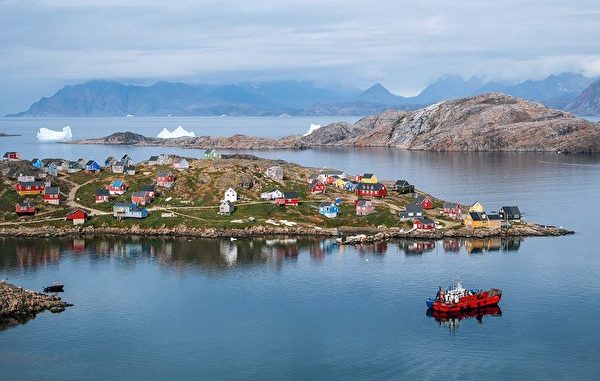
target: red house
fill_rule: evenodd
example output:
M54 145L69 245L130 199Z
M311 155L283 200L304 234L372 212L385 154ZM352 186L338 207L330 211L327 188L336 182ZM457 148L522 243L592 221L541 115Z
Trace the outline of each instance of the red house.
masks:
M432 200L429 197L421 195L415 198L415 202L416 204L420 204L422 207L422 208L427 210L429 209L433 209L433 204Z
M159 186L169 188L174 185L175 179L175 178L171 171L159 171L156 178L156 184Z
M387 197L387 189L384 184L380 183L371 184L367 183L359 183L356 187L355 192L357 196L364 196L383 197Z
M285 206L289 205L294 206L298 206L299 202L299 197L297 192L284 192L282 198L279 198L274 201L280 206Z
M15 205L15 211L18 216L29 215L34 215L36 212L36 208L30 202L26 201L21 201Z
M334 176L328 176L325 181L328 185L331 185L335 183L340 177L336 175L332 175Z
M322 182L318 180L315 180L310 183L309 188L310 193L313 194L324 193L325 191L325 184Z
M413 222L413 226L416 230L420 230L429 231L435 230L435 222L432 220L428 218L424 217L417 217Z
M58 187L46 187L44 190L43 196L42 197L44 202L52 204L57 205L60 203L60 188Z
M115 180L109 185L108 189L110 195L121 195L125 193L126 192L128 187L126 183L121 180Z
M102 203L109 202L110 197L110 193L108 189L104 188L100 188L102 189L97 189L95 193L95 203Z
M14 152L6 152L3 157L3 159L10 161L14 161L21 160L21 154L13 151Z
M461 218L462 216L462 209L461 209L459 204L446 202L443 206L442 214L448 217L453 218Z
M78 209L74 209L67 214L66 219L67 220L73 221L73 224L76 225L85 223L85 222L88 217L88 212L83 209L77 208Z
M27 195L38 195L43 193L46 186L45 182L39 181L34 181L32 182L17 182L15 186L16 191L22 196Z
M137 192L133 192L131 198L131 202L137 205L141 205L144 206L150 203L151 198L149 193L145 191L135 191Z

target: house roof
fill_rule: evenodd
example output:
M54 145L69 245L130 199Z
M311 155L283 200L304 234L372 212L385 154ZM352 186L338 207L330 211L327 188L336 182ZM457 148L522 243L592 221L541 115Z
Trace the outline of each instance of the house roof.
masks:
M118 166L124 166L124 165L123 161L117 161L112 164L113 167Z
M27 201L19 201L17 204L19 207L24 208L32 207L34 205Z
M234 203L230 202L232 201L226 200L224 200L221 202L221 206L227 205L228 206L231 208L235 207L234 206Z
M327 207L333 204L330 202L322 201L324 202L321 202L319 206L322 207Z
M419 204L414 203L410 204L406 204L405 207L405 211L408 213L422 213L423 211L423 209L421 205Z
M418 221L423 224L428 225L434 225L435 223L434 221L429 218L425 217L418 217L414 219L416 220L414 221Z
M113 206L114 209L115 207L122 208L129 208L131 209L136 207L136 205L132 203L128 202L116 202Z
M428 199L428 197L426 196L420 195L416 197L415 200L416 203L421 203L426 199Z
M283 194L285 199L294 199L299 198L298 193L296 192L284 192Z
M469 212L469 214L472 220L475 221L483 221L487 219L489 219L488 218L485 213L475 212Z
M56 195L60 194L60 188L58 187L46 187L44 190L44 194L49 194Z
M521 213L518 207L519 206L503 206L500 210L506 214L513 215L520 215Z
M362 175L362 178L364 178L368 179L373 177L374 175L371 173L366 173Z
M74 214L79 211L83 212L86 216L89 215L89 212L86 210L82 208L77 208L70 210L67 215L71 215Z
M126 154L122 156L121 160L123 161L127 159L131 159L129 155L127 154Z
M495 213L490 213L492 214L487 214L487 218L490 220L501 220L501 218L499 214Z
M172 172L170 171L159 171L157 175L159 177L163 177L172 176Z
M105 188L100 188L102 189L96 189L95 194L97 196L109 196L110 194L109 190Z
M22 186L35 186L40 187L38 186L43 186L46 184L42 181L33 181L29 182L20 182L18 183Z
M316 180L313 180L310 184L310 186L311 188L317 185L318 184L324 184L320 181L315 179Z
M115 180L110 184L113 186L119 187L125 184L123 182L122 180Z
M356 205L359 207L363 207L371 204L373 203L369 200L358 200Z
M159 157L157 156L151 156L149 159L149 161L158 161Z
M381 190L384 186L382 183L370 184L360 183L357 185L357 189L360 190L373 190L377 191Z
M132 193L132 197L147 197L149 196L147 191L135 191Z
M152 184L148 185L142 185L140 188L141 191L146 191L151 192L155 191L156 187L156 185L155 184Z
M397 180L394 185L399 186L405 186L410 185L408 181L406 180Z
M443 206L444 209L454 209L458 207L458 204L456 203L449 202L445 202Z
M87 160L86 166L97 165L99 165L93 160L89 160L88 162Z

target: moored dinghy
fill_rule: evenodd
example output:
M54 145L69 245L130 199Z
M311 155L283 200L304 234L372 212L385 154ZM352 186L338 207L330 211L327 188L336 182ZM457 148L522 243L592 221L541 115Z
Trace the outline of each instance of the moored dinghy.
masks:
M50 286L44 287L44 292L63 292L64 290L64 285L59 283L56 283Z

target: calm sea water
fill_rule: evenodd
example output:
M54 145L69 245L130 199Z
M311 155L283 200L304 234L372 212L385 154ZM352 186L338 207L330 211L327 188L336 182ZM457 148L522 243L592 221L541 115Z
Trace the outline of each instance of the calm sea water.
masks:
M372 171L385 178L405 178L441 197L468 203L479 199L491 210L505 204L518 204L530 220L570 227L578 232L574 236L504 241L401 241L365 248L339 247L327 240L284 242L129 238L125 239L0 239L0 277L36 290L59 279L67 285L64 298L76 306L59 315L44 313L26 324L0 332L0 378L10 380L160 380L167 379L252 380L443 379L464 380L487 379L598 379L600 375L600 338L595 319L599 312L600 268L598 223L600 212L600 157L596 155L445 153L336 149L293 152L254 152L261 156L281 158L307 165L337 167L351 172ZM497 287L504 290L500 315L465 319L453 326L425 315L425 299L458 274L469 287ZM31 156L62 156L59 144L39 144L24 135L20 150ZM97 152L99 159L119 151L112 147L91 147L68 146L73 158ZM79 121L90 136L105 135L93 131L106 119ZM285 128L287 117L278 127L302 132L311 120L300 118ZM122 147L139 161L157 149ZM129 118L149 130L158 126L156 119ZM239 119L226 126L237 132L252 128ZM14 138L1 138L2 151L14 145ZM6 121L0 120L0 131L8 132Z

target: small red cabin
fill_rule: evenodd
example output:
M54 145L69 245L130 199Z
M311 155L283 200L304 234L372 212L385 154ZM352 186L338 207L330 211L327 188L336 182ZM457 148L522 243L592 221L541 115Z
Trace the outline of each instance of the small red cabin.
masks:
M335 183L340 177L336 175L332 175L334 176L328 176L325 181L328 185L331 185Z
M88 218L88 214L85 210L78 208L71 211L67 214L66 219L67 220L73 221L73 225L83 224L86 220Z
M21 160L21 154L17 152L12 151L10 152L6 152L3 157L5 160L14 161Z
M446 202L443 206L442 214L448 217L453 218L461 218L462 216L462 210L459 204L455 203L450 203Z
M135 191L137 192L133 192L131 198L131 202L137 205L140 205L144 206L151 202L151 198L149 192L143 191Z
M428 218L424 217L419 217L414 220L413 224L413 228L414 228L418 230L427 230L432 231L430 230L435 230L435 222L432 220Z
M157 175L156 180L156 184L159 186L168 188L172 186L173 186L174 182L175 182L175 178L171 171L159 171Z
M58 187L46 187L42 196L44 202L57 205L60 203L60 188Z
M298 206L299 202L299 197L297 193L295 192L284 192L282 198L279 198L275 200L276 204L283 206L285 205Z
M416 197L415 199L415 203L421 205L423 209L430 210L428 209L433 209L433 203L431 199L427 196L419 195L421 196Z
M310 193L314 194L323 193L325 192L325 184L322 182L318 180L315 180L310 183L309 188Z
M15 210L16 214L20 216L27 215L34 215L36 212L36 208L30 203L26 201L18 202L15 206Z
M365 183L359 183L356 188L355 192L357 196L364 196L383 197L387 197L387 189L384 184L380 183L373 184Z

